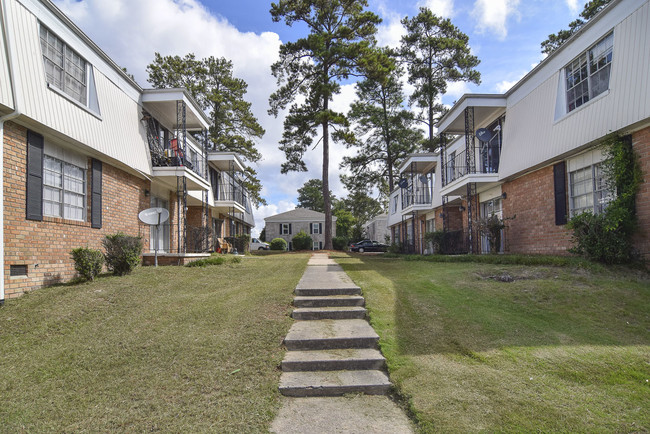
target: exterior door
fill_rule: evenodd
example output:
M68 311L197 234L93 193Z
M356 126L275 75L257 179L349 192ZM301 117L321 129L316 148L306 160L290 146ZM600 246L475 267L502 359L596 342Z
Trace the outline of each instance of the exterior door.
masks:
M168 221L160 225L158 231L156 230L156 226L150 226L150 250L153 251L156 249L156 241L158 242L157 246L159 252L169 252L170 232L170 224L168 219ZM153 196L151 198L151 207L158 207L166 209L169 211L169 201Z

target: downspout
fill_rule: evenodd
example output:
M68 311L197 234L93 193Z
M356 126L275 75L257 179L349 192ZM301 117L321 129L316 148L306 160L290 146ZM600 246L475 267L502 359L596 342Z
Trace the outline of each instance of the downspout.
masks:
M0 305L3 305L5 300L5 271L4 230L4 134L4 123L21 115L18 105L19 98L17 96L12 54L9 42L8 22L6 14L6 9L5 0L0 0L0 25L4 41L9 78L11 85L14 112L7 115L0 117L0 138L1 142L0 151L0 179L3 183L0 186L0 256L2 259L2 263L0 267Z

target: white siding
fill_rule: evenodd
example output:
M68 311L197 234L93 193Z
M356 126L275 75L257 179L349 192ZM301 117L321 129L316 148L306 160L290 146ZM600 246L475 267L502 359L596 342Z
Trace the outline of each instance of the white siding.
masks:
M9 79L9 70L8 65L6 61L7 55L5 48L4 34L0 30L0 104L13 109L13 104L11 92L11 87Z
M12 41L15 45L14 50L21 89L18 93L21 98L21 109L24 115L57 132L59 137L72 139L80 144L81 149L87 147L145 173L151 173L144 127L140 124L141 111L137 101L138 92L133 88L120 88L106 74L113 75L107 65L97 56L93 56L89 53L90 48L82 44L80 40L63 31L50 15L44 15L44 11L27 1L28 6L35 8L33 13L16 1L7 1L9 19L14 23ZM41 19L59 35L64 41L86 58L93 67L101 115L99 118L47 87L40 45L38 20L34 13L41 13Z
M650 75L647 68L650 63L650 3L631 0L621 2L601 20L597 22L582 35L571 42L571 46L566 49L544 67L540 69L508 97L507 117L505 122L503 151L500 169L500 178L505 178L559 158L612 132L624 129L636 123L650 118ZM563 78L563 66L614 28L614 47L609 90L580 107L556 120L556 98L564 96L558 93L558 81Z

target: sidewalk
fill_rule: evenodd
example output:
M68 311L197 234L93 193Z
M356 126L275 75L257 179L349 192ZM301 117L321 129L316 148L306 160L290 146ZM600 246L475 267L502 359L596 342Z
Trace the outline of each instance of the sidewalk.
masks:
M412 425L401 409L385 395L391 386L385 371L385 360L377 348L378 336L366 321L365 301L360 294L360 288L354 284L340 266L323 253L312 255L306 270L295 291L293 316L296 321L285 338L285 344L288 350L282 365L283 373L280 382L280 390L283 395L281 409L270 430L276 433L413 433Z

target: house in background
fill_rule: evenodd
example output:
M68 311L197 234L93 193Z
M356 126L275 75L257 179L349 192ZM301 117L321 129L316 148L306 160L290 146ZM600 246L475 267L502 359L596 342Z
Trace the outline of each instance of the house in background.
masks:
M566 225L569 218L584 211L601 212L614 195L606 189L600 163L605 159L598 146L609 134L616 133L629 141L640 159L645 181L637 196L639 232L634 245L645 258L650 254L650 190L647 183L650 178L650 55L650 2L646 0L614 0L562 46L551 54L504 94L467 94L460 98L438 124L442 145L437 155L423 154L421 158L435 160L433 198L417 197L418 185L417 175L425 175L425 170L407 171L403 165L400 172L405 182L391 193L389 219L393 239L403 243L405 250L422 252L423 234L434 229L447 231L450 251L478 253L489 251L487 240L477 228L479 220L493 215L516 218L508 221L497 250L515 253L564 254L571 246L571 234Z
M71 279L75 273L70 251L78 246L101 249L104 236L120 231L143 238L146 264L156 244L161 250L160 263L182 264L206 255L215 249L220 238L240 233L248 233L253 223L249 198L237 174L244 170L241 161L233 154L213 152L209 148L206 134L211 122L185 89L142 89L109 57L49 0L0 0L0 136L4 142L0 154L0 174L3 184L0 214L3 262L0 293L0 301L42 286ZM138 221L138 212L153 206L167 208L170 213L170 221L158 232Z
M388 214L382 214L375 217L365 224L364 230L366 235L366 238L375 241L382 243L386 242L386 237L390 237L390 232L387 225L388 218Z
M313 250L317 250L322 249L325 241L324 234L325 214L323 213L303 208L296 208L296 209L265 218L266 239L270 241L276 238L282 238L287 242L289 250L293 250L293 246L292 239L302 230L311 237L313 241ZM333 215L332 220L332 237L336 236L336 222L337 218Z

